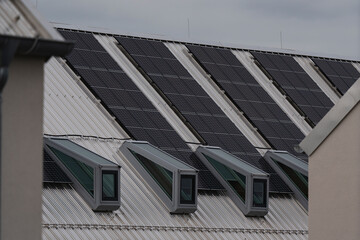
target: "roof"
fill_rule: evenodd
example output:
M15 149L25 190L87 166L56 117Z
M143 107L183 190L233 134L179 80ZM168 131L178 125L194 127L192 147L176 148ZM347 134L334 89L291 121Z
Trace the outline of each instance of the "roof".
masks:
M108 29L105 27L101 27L81 26L70 24L65 23L51 22L54 27L58 29L71 29L77 31L114 36L125 36L137 38L150 39L169 42L187 44L193 44L205 46L213 46L221 48L242 50L249 51L249 50L256 51L274 53L294 56L298 56L313 57L321 59L334 59L344 61L346 62L349 61L359 62L360 60L353 58L345 56L341 56L332 54L309 52L299 50L283 48L268 47L244 45L240 43L234 43L226 42L214 41L207 39L191 39L190 42L188 38L184 39L180 37L173 38L165 35L157 34L135 33L123 32L113 29Z
M304 139L300 144L300 146L304 152L305 151L307 155L311 156L314 152L322 143L332 132L355 106L357 105L360 100L360 77L337 103L324 117L310 133Z
M0 34L4 35L8 35L22 37L34 38L49 39L53 40L62 41L63 37L53 28L51 24L41 17L41 16L38 12L29 1L15 0L4 0L0 2L0 15L2 16L0 19Z
M198 210L192 215L171 215L162 204L151 190L116 153L122 139L127 138L123 131L99 103L61 60L53 58L45 66L45 92L44 131L46 135L60 135L75 142L104 157L121 165L121 207L118 211L105 213L94 213L75 190L69 184L46 184L43 191L43 239L63 238L110 239L122 238L131 239L199 239L209 238L214 239L222 238L229 239L247 238L252 239L307 239L307 213L290 194L275 194L270 197L269 213L263 218L246 218L223 191L207 191L199 193L198 204Z
M46 173L43 191L43 239L240 239L308 239L308 213L262 158L268 149L287 149L303 159L307 156L292 151L293 145L307 135L312 126L318 125L305 141L317 132L322 136L326 135L326 120L330 114L340 121L335 115L345 116L358 101L359 80L351 87L360 70L359 61L320 57L284 51L280 52L190 43L84 31L65 30L80 43L73 53L65 58L51 58L45 67L44 135L56 138L68 139L121 166L121 209L111 212L94 212L76 191L66 177L59 173L60 181L53 182L51 173L58 170L45 155L47 163L53 169ZM148 140L203 172L203 183L217 184L192 153L198 145L210 144L223 147L228 151L270 174L273 192L269 199L269 213L264 217L245 217L223 189L206 187L199 191L197 212L190 214L170 214L154 192L129 164L118 151L123 141L128 139ZM45 22L26 1L1 1L0 6L0 30L6 34L28 38L40 38L62 41L62 37ZM333 96L345 96L337 103L337 98L328 96L331 90ZM178 145L173 148L166 144L175 141ZM160 131L167 132L163 140ZM316 60L321 58L326 64ZM313 68L309 72L304 68ZM346 110L336 106L345 106ZM334 108L327 113L334 103ZM337 107L339 112L333 113ZM319 120L325 115L325 120Z

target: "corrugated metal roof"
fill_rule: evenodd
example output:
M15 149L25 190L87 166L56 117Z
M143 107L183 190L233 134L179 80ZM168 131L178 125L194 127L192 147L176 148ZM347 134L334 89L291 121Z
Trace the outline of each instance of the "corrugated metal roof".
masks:
M113 119L93 96L82 83L79 79L60 58L51 58L45 66L45 86L44 117L44 133L57 135L61 134L74 135L93 136L105 138L128 138L127 134L119 127L113 124Z
M118 147L121 143L114 141L106 141L95 139L71 138L77 143L113 161L117 162L122 166L121 177L121 192L122 204L119 210L107 213L95 213L69 185L56 185L45 187L43 191L43 221L44 231L50 231L57 234L61 233L60 229L65 232L74 231L74 229L87 229L99 233L100 229L108 231L123 239L126 232L144 232L145 238L157 239L159 232L166 234L163 238L176 238L167 233L179 232L184 237L191 233L200 238L207 237L204 233L215 234L216 238L234 239L247 234L257 234L266 239L270 238L281 239L283 235L290 234L299 235L304 240L307 236L307 214L294 198L289 195L275 195L270 198L269 213L263 218L245 217L224 192L201 192L198 197L198 209L194 214L186 215L171 215L153 193L135 174L131 169L116 153ZM85 233L78 231L80 238L86 238Z
M32 38L50 39L59 41L63 40L62 36L53 27L47 20L43 19L37 10L30 1L26 0L0 0L0 34L3 35Z
M200 192L198 202L198 209L194 214L186 215L171 215L144 181L136 175L128 164L116 154L121 138L127 137L111 118L107 116L88 91L82 85L68 68L55 59L50 59L45 68L45 83L44 130L46 134L63 135L75 134L80 136L69 136L70 139L112 161L117 162L122 166L121 175L121 198L122 204L119 210L106 213L94 213L70 185L47 185L43 191L43 239L240 239L307 239L307 213L291 195L274 195L270 197L269 212L264 218L245 217L224 192Z
M11 0L2 0L0 3L0 34L10 35L14 35L24 37L34 37L37 35L37 31L33 28L26 18L18 9Z

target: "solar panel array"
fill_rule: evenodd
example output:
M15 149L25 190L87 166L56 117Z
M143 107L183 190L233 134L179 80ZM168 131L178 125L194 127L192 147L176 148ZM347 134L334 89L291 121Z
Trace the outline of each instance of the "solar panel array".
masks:
M92 34L79 32L61 31L65 38L71 40L76 40L75 48L66 58L72 67L81 77L89 88L102 102L109 112L111 112L131 137L137 140L143 140L147 141L200 170L199 175L199 189L222 189L222 187L190 149L151 103L98 42Z
M294 151L294 145L299 144L305 136L302 133L267 93L244 67L230 50L194 45L187 45L188 48L203 68L210 74L220 87L226 92L228 96L248 118L265 138L275 149L288 151L296 155L300 155Z
M71 183L71 181L67 176L45 150L43 152L43 182L50 183Z
M256 52L251 52L256 59L266 70L282 89L311 121L315 125L320 121L333 105L329 98L322 91L310 77L306 73L296 61L291 56L268 53Z
M340 61L324 59L312 58L313 61L325 75L333 84L339 91L341 94L345 94L345 93L353 84L360 76L360 74L350 62L340 62Z
M227 117L223 112L192 77L165 45L161 42L157 41L141 39L136 39L124 37L117 37L117 39L122 46L145 72L146 74L166 96L182 115L192 126L201 137L205 140L208 145L218 146L236 155L254 165L270 173L276 175L262 158L255 148L247 139ZM289 191L283 182L277 176L271 178L270 191Z

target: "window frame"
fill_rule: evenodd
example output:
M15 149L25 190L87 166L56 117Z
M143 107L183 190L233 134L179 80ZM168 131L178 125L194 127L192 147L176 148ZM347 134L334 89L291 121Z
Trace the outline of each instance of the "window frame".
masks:
M44 149L64 172L69 178L72 182L72 186L94 211L111 211L115 210L119 208L121 204L120 191L120 173L121 167L117 164L85 148L66 138L50 138L44 137ZM94 191L93 196L88 192L73 173L59 158L51 149L51 147L70 157L76 160L85 164L94 169L93 186ZM117 173L116 185L117 193L117 198L112 200L102 200L102 171L116 171ZM76 148L81 149L81 153L74 150L59 143L59 141L68 141L69 145L76 146ZM91 158L91 155L100 160L100 162ZM83 152L87 153L86 155L82 154Z
M260 204L256 204L254 200L255 191L253 190L252 196L252 200L251 200L253 208L254 207L266 207L268 203L267 204L268 200L266 197L266 195L268 191L267 187L268 189L267 183L265 179L258 178L254 178L253 183L253 189L255 189L254 185L255 185L256 182L262 182L263 184L263 192L264 196L263 201L265 203Z
M294 171L299 173L307 177L308 177L308 163L301 159L293 155L286 151L274 150L268 150L264 156L265 159L292 191L293 191L296 198L305 209L308 210L308 197L306 197L296 184L277 162L281 163Z
M101 190L102 188L101 195L101 200L104 201L117 201L119 196L118 191L119 190L118 181L117 181L119 177L118 175L118 171L112 170L102 170L101 173ZM114 174L114 197L108 197L104 196L104 174Z
M198 170L171 155L164 151L145 141L128 140L123 142L119 149L119 152L134 168L140 179L144 179L144 184L154 192L164 204L170 213L192 213L197 210ZM164 190L154 179L148 171L140 162L135 155L136 154L140 155L148 160L153 162L173 173L172 184L172 195L171 200ZM195 177L194 199L194 203L180 203L180 190L181 176L183 175L191 175Z
M228 195L238 208L247 216L262 216L266 215L268 211L269 187L269 174L253 166L241 159L235 156L219 147L213 146L199 146L195 153L208 168L217 179L224 187L227 191ZM245 176L245 201L243 201L237 192L209 161L209 157L210 158L224 165L228 168L241 175ZM266 182L266 191L264 194L266 201L264 206L253 206L253 183L255 179L259 179Z
M189 175L184 174L180 175L180 185L179 190L180 188L180 192L179 196L180 198L179 200L180 204L195 204L195 200L196 192L195 194L196 184L196 179L195 175ZM182 190L182 179L185 178L191 178L192 182L191 183L191 200L182 200L181 192Z

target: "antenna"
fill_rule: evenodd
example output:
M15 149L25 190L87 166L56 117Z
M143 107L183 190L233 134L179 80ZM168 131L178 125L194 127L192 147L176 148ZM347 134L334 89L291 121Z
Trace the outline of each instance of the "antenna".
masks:
M281 50L283 48L282 35L282 31L280 31L280 44Z
M190 21L188 17L187 19L188 33L188 39L190 39Z

